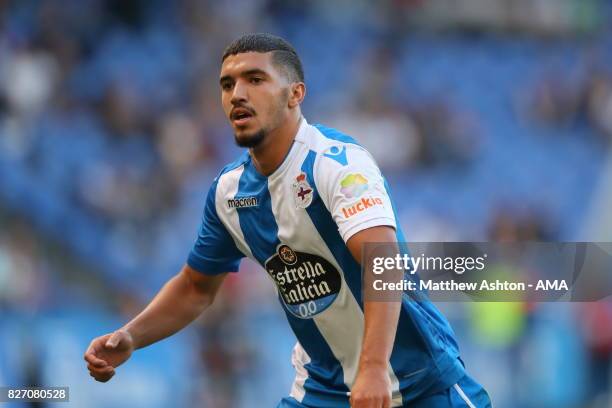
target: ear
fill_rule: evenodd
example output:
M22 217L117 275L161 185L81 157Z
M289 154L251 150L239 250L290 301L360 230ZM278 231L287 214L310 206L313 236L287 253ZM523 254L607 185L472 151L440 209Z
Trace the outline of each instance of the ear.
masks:
M290 91L288 103L288 108L294 108L300 105L305 97L306 89L304 82L295 82L290 85Z

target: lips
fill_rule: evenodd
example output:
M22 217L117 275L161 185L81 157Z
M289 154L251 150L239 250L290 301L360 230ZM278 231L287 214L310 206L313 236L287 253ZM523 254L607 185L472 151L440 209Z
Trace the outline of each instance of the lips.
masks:
M238 126L242 126L246 124L254 115L253 112L248 109L244 108L236 108L231 111L230 117L233 123Z

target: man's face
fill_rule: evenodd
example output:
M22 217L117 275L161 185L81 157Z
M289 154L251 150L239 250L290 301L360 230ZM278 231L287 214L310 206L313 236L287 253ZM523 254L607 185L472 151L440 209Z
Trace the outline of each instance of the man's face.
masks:
M290 83L286 76L282 74L272 62L272 53L247 52L228 56L224 61L221 68L220 81L223 109L234 130L236 143L242 147L255 147L263 141L268 133L282 124L289 112L288 103Z

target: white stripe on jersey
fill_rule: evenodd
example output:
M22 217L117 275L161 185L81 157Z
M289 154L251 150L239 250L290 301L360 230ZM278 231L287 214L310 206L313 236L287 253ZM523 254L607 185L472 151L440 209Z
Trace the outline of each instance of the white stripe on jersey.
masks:
M307 124L304 120L296 137L294 144L285 161L267 180L273 216L278 226L278 241L287 244L294 250L318 255L328 261L339 271L341 279L340 289L335 300L322 312L315 315L312 319L334 356L339 362L344 374L343 381L350 390L356 378L364 331L364 315L345 279L343 271L313 223L306 209L296 207L292 182L301 172L301 166L309 151L314 149L320 155L327 148L341 143L328 139L317 129ZM226 200L235 196L239 187L239 182L245 166L242 165L220 176L217 187L215 204L218 216L232 237L238 249L249 258L254 259L241 228L237 209L228 207ZM308 372L303 366L311 360L301 346L292 359L296 367L296 379L292 388L292 396L300 401L305 397L304 384L308 377ZM376 207L369 210L370 218L380 218L381 214L390 220L375 224L396 226L389 204L383 208ZM399 390L399 382L389 363L388 369L393 391L393 406L401 406L402 399ZM366 215L362 213L353 217L347 224L359 224L363 227L369 220L362 218ZM340 179L320 183L329 190L338 190ZM363 168L375 165L365 153L361 159L365 161ZM344 171L361 171L361 166L347 166ZM325 204L330 213L338 212L341 208L329 209L329 200ZM326 171L319 165L314 168L322 173ZM319 181L325 177L321 174L313 177ZM335 167L336 161L331 160L327 165ZM335 207L341 207L344 202L339 200Z
M294 202L290 199L276 199L280 197L291 197L284 189L287 185L283 178L279 177L269 181L269 187L272 203L272 211L277 221L278 228L278 237L281 242L291 242L291 246L295 250L318 254L329 261L340 273L342 280L341 288L337 298L326 311L313 317L314 322L342 367L344 372L344 382L350 388L354 381L357 372L364 327L363 313L344 279L344 273L313 224L306 210L296 211ZM296 241L294 226L298 224L301 232ZM308 152L303 150L299 156L303 158L296 163L301 163Z
M344 272L342 272L343 283L343 287L350 297L352 301L347 309L349 309L361 317L360 323L358 327L349 328L345 337L339 335L336 343L341 350L345 346L344 342L346 341L347 335L350 339L350 330L360 330L355 333L360 333L358 346L354 348L353 352L356 352L357 360L353 362L350 368L350 376L348 376L345 368L345 381L349 389L352 387L358 370L358 359L360 355L364 329L363 313L356 302L357 302L349 289L344 278ZM392 406L402 406L403 400L399 388L399 381L390 363L388 365L388 372L390 377L392 396ZM325 150L330 147L338 145L340 143L334 140L330 140L314 127L308 128L312 131L310 141L320 149ZM314 176L315 180L325 180L325 177L321 174L315 174L319 171L322 171L320 164L321 157L317 157L315 164L315 172ZM328 211L332 214L335 212L330 208L330 204L328 200L326 200L327 197L321 196ZM352 153L347 153L350 162L355 161L359 161L359 157L353 157ZM325 249L327 253L329 253L328 248L317 232L314 236L321 239L322 245ZM345 307L339 305L343 300L341 291L336 302L339 308ZM364 229L370 226L368 222L362 222L359 229ZM364 149L360 148L358 149L371 158L371 155ZM381 225L380 220L375 220L372 225ZM331 260L334 260L334 265L336 265L335 259L332 254ZM390 200L388 203L389 208L391 208ZM330 340L324 335L329 344ZM346 380L347 376L350 380L348 383ZM393 225L395 225L395 220L393 217ZM333 326L333 321L328 322ZM317 325L321 331L321 328L317 322ZM342 359L338 358L342 364ZM337 332L335 329L331 332ZM312 225L310 221L308 225ZM343 317L335 317L341 319ZM316 320L318 316L314 318Z
M291 360L296 372L296 376L289 395L301 403L303 401L305 394L304 384L308 376L308 372L304 366L311 362L310 358L299 342L297 342L293 350Z
M364 327L364 316L344 277L344 272L322 238L305 210L296 210L294 201L290 198L293 194L282 176L268 179L268 186L270 193L272 211L278 226L278 237L280 242L291 242L292 249L317 254L322 256L334 265L341 274L342 284L337 298L326 311L313 317L315 323L336 358L341 364L344 375L344 382L350 390L356 378L363 339ZM401 407L402 399L399 390L399 382L389 363L388 371L391 379L394 404L398 402ZM308 149L300 147L300 151L296 156L295 163L301 164L308 153ZM298 224L300 229L299 240L295 238L295 228Z
M238 249L246 256L253 259L250 249L245 240L239 221L238 212L234 209L229 207L225 198L234 198L239 188L239 181L244 169L244 164L220 176L218 182L216 191L215 202L217 213L221 221L232 237Z

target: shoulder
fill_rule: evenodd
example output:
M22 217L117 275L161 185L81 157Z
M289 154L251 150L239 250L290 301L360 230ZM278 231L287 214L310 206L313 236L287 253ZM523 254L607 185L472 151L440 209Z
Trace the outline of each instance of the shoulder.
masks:
M225 165L217 175L213 181L213 187L221 183L225 184L225 182L231 180L231 174L242 168L244 164L248 161L250 157L248 151L244 151L238 158L231 162Z
M329 142L341 143L348 145L361 146L357 140L353 137L344 133L337 129L333 128L320 124L313 124L312 127L317 131Z
M356 139L336 129L319 124L308 125L308 132L304 140L310 149L318 153L324 153L334 147L340 147L363 148Z
M326 178L336 173L342 173L350 168L377 166L371 154L353 137L339 130L319 124L309 125L309 133L307 141L309 149L315 153L314 163L316 178L324 177Z
M355 138L337 129L320 124L308 125L308 133L304 141L310 151L314 152L316 156L315 161L316 167L324 166L328 170L340 169L353 163L361 161L364 159L371 159L371 155L367 151Z
M246 163L249 159L250 157L248 153L248 151L245 151L240 154L240 156L233 161L225 165L219 173L215 178L215 181L219 179L222 176L240 167Z

